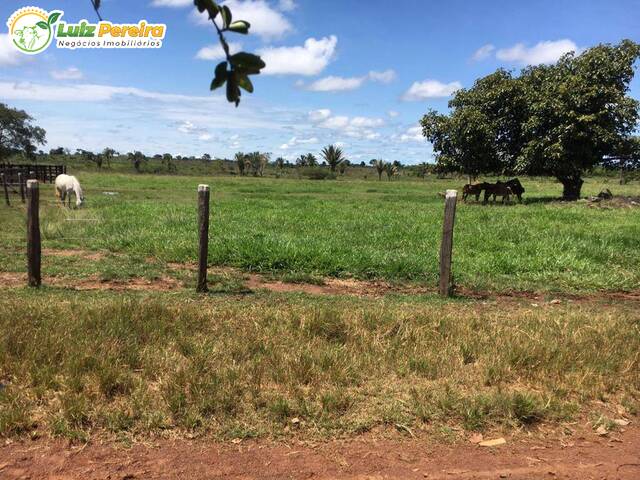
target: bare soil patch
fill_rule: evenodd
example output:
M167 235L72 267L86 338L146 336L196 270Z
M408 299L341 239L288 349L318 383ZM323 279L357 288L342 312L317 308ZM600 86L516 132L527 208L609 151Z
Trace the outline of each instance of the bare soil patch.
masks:
M166 440L134 445L131 449L107 442L73 447L62 441L43 440L8 443L0 448L0 477L9 480L26 478L71 479L217 479L221 478L256 479L420 479L442 480L447 479L478 480L507 478L513 480L552 479L577 480L635 480L640 478L640 428L632 427L625 432L599 436L586 427L568 437L559 429L543 437L522 435L499 447L487 448L468 442L448 445L432 439L380 438L369 436L318 443L303 442L277 443L265 441L249 441L234 443L214 443L203 440Z
M42 256L51 256L67 258L72 257L81 257L87 260L96 261L103 259L106 255L101 252L77 249L42 249Z
M322 285L300 282L291 283L272 279L266 276L257 274L246 274L239 270L229 267L209 267L209 275L230 275L242 278L247 289L254 291L264 290L279 293L303 293L311 295L333 295L354 296L368 298L380 298L390 294L409 295L426 295L437 293L437 288L422 285L402 284L394 284L382 281L371 281L351 279L324 278ZM458 286L455 293L461 298L503 302L527 300L542 303L559 303L563 301L584 302L597 300L614 301L640 301L640 290L628 291L602 291L589 294L555 293L544 293L528 291L510 291L498 293L474 290ZM43 277L43 284L79 290L146 291L167 291L185 288L184 283L168 275L153 279L134 277L126 279L103 280L96 276L81 279L66 277ZM26 285L26 273L0 272L0 286L7 288L18 288ZM198 266L191 264L168 263L167 267L172 270L195 270Z
M155 279L148 279L137 277L127 279L107 280L103 280L95 276L82 279L63 277L43 277L41 282L45 285L67 288L80 291L87 290L101 290L124 291L130 290L137 291L167 291L182 288L182 284L178 281L170 277L166 276ZM16 288L25 287L27 280L27 273L0 272L0 285L5 288Z

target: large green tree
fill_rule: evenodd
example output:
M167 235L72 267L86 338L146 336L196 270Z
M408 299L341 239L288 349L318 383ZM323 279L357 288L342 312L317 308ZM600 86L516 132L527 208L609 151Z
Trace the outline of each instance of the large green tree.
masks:
M575 201L580 195L584 173L618 152L637 127L639 102L628 96L629 85L634 75L634 63L640 56L640 45L626 39L617 45L598 45L578 55L571 53L564 55L556 64L526 67L517 78L502 69L477 81L471 89L458 91L449 104L451 111L447 116L431 111L422 118L423 133L432 142L441 169L461 171L473 176L483 173L517 173L554 176L563 184L563 198Z
M34 157L38 145L44 145L46 142L46 133L44 129L33 124L33 118L24 111L11 108L0 102L0 160L5 158L14 153L21 153L30 158Z
M634 63L640 56L640 45L626 39L617 46L602 45L592 48L578 56L567 54L555 65L526 68L521 77L529 107L528 117L523 132L526 142L516 164L516 170L534 174L545 174L555 176L564 186L563 198L568 199L578 199L583 182L582 174L603 161L605 157L616 153L621 143L631 136L637 126L640 102L628 96L629 85L634 75Z

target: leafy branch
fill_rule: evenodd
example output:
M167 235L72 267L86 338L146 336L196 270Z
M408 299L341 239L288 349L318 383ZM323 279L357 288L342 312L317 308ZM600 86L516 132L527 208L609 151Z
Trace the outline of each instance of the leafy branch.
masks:
M233 14L227 5L220 6L213 0L194 0L194 5L200 13L207 12L211 21L215 27L221 45L225 54L226 60L218 64L215 69L214 76L210 85L210 90L216 90L226 84L226 96L228 101L238 106L240 102L241 89L253 94L254 87L249 75L258 75L267 64L257 55L245 52L241 52L231 55L225 36L226 31L245 35L249 33L250 23L244 20L233 21ZM102 21L99 11L101 0L90 0L100 20ZM216 20L218 14L221 18L221 26Z
M239 105L241 93L241 88L250 93L255 90L249 76L260 74L260 70L266 66L263 60L257 55L245 52L241 52L231 55L228 44L224 35L225 32L233 32L241 34L249 34L250 23L243 20L234 21L231 11L227 5L218 6L213 0L194 0L194 4L200 13L207 12L209 17L216 29L222 47L225 53L226 60L218 64L215 69L215 74L209 89L214 90L226 84L226 95L229 102ZM221 27L215 20L219 14L223 23Z

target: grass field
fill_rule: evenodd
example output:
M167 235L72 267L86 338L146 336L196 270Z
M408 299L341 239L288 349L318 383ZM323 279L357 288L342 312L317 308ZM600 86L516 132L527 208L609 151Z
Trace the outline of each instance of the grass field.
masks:
M467 291L486 290L494 294L521 289L542 293L542 299L440 299L427 288L420 294L390 293L382 297L297 294L247 290L242 276L251 271L287 280L323 283L330 277L352 277L435 288L444 201L436 194L461 183L453 180L399 181L346 180L320 182L286 179L167 177L80 173L88 201L84 208L68 210L54 205L52 186L42 186L41 226L43 237L45 286L38 292L20 286L0 290L0 436L51 435L84 441L98 431L127 439L156 435L209 435L215 438L282 437L327 438L389 427L412 433L427 428L449 436L460 430L510 429L587 417L594 427L616 428L612 418L637 414L640 406L640 320L636 299L608 296L602 291L639 290L640 279L640 208L555 202L561 187L549 180L527 179L524 205L459 204L455 236L454 268L456 283ZM212 295L196 296L192 271L171 269L168 262L194 262L196 249L196 184L209 183L212 188L210 264L239 269L211 275ZM0 276L24 272L24 208L14 196L14 206L0 208ZM169 292L102 291L100 281L138 277L150 279L169 277L190 287ZM605 185L621 195L639 196L640 184L621 186L590 178L583 194L595 194ZM65 287L85 278L98 279L98 289L87 293Z
M614 428L613 417L638 414L640 387L637 374L640 340L637 304L567 303L545 304L442 301L432 298L388 297L379 300L262 293L247 297L214 297L197 299L189 293L120 295L47 289L39 294L19 289L0 295L0 378L9 385L0 391L0 432L5 435L55 435L83 441L98 430L128 438L153 434L205 434L220 438L300 436L310 438L356 434L382 426L418 432L427 427L452 434L460 427L467 430L506 429L574 419L577 414L588 414L593 424Z
M42 230L45 247L102 250L130 255L138 266L142 258L152 257L163 262L194 262L196 253L196 185L204 181L212 186L212 208L210 242L210 264L238 267L247 271L276 273L301 278L329 276L404 281L427 285L436 284L444 202L436 193L452 187L460 188L461 181L449 180L403 181L399 182L355 181L319 182L300 180L220 177L210 178L81 173L88 203L84 209L68 211L53 206L52 186L43 186ZM527 190L525 204L508 206L459 205L454 248L454 275L457 284L467 288L492 290L579 291L637 289L640 285L640 208L589 208L585 203L569 204L552 201L559 195L560 186L553 181L528 179L524 183ZM2 250L4 268L22 269L23 259L14 255L24 244L24 210L19 207L0 210ZM640 196L640 184L610 185L607 179L590 179L584 187L584 195L595 194L604 186L612 187L616 194Z

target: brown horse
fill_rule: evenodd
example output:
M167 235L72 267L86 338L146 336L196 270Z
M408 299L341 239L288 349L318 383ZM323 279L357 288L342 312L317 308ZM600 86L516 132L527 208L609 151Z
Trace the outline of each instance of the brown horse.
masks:
M477 184L468 184L463 187L463 194L462 198L465 203L468 196L471 195L475 195L477 201L479 201L480 196L482 192L488 184L484 182Z
M486 184L485 190L484 201L485 204L488 203L490 196L493 196L493 202L495 203L497 195L498 196L502 197L502 203L509 202L510 197L513 193L510 187L505 183L499 181L495 184Z

